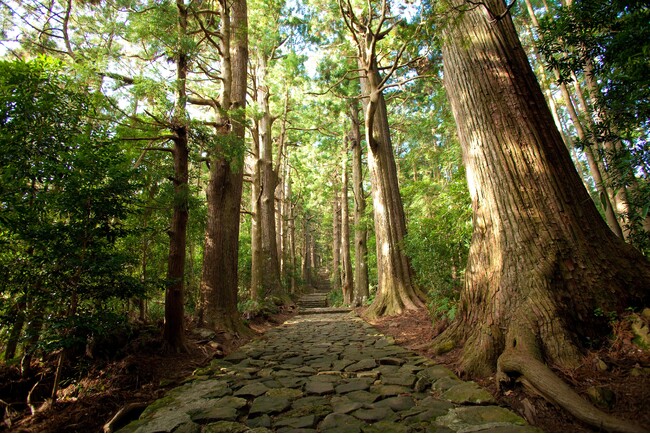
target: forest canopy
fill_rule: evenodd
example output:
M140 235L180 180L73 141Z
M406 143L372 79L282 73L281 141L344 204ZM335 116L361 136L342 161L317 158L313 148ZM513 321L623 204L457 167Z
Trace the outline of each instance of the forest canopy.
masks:
M460 368L469 374L530 375L521 365L575 367L581 354L606 342L615 318L647 307L650 270L650 151L650 8L645 1L563 0L401 2L397 1L166 0L26 1L0 1L0 348L6 366L18 367L23 378L32 376L38 360L58 364L53 400L62 366L77 367L96 356L102 340L128 335L143 324L159 325L162 348L171 355L190 351L185 338L188 328L201 327L236 337L250 336L249 319L277 314L325 279L331 284L330 303L365 308L369 318L409 314L426 308L440 333L430 344L439 353L461 347ZM119 350L105 347L107 358Z

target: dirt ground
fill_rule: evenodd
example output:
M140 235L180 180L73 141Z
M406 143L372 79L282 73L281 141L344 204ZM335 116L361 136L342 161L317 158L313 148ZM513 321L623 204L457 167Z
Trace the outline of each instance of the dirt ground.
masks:
M229 353L249 340L229 336L217 335L216 339L205 339L189 330L186 336L190 352L186 354L165 355L161 353L162 339L157 327L153 327L153 332L144 332L131 344L126 356L110 361L95 360L89 361L89 370L68 385L63 384L59 393L59 398L53 407L40 397L48 395L51 390L53 373L44 366L38 374L41 379L35 387L34 377L28 381L21 380L18 368L0 367L0 409L4 409L4 418L0 422L0 432L104 432L103 426L124 406L133 405L141 408L159 398L168 390L178 385L196 369L205 365L216 356ZM257 318L249 320L249 325L258 335L271 328L281 324L295 314L293 309L283 311L267 318ZM26 403L26 396L32 389L32 404L37 411L33 415Z
M616 331L616 338L611 342L610 348L587 354L580 368L571 372L557 372L561 377L578 392L586 397L586 391L591 387L601 387L612 392L611 401L608 406L600 406L601 409L621 419L632 421L650 430L650 351L643 351L631 342L629 330L622 329ZM499 404L512 408L529 422L546 432L596 432L594 428L578 421L564 410L518 385L510 390L498 392L494 377L485 378L463 378L474 380L491 392ZM397 317L388 317L375 321L368 321L383 333L394 337L397 343L418 353L429 357L457 372L459 350L438 357L432 353L429 343L437 333L426 308L414 313ZM363 316L363 309L357 312Z
M124 357L110 361L92 361L82 377L68 385L63 385L59 399L53 408L38 399L39 390L44 397L51 388L51 372L43 370L39 384L21 381L17 369L0 369L0 403L5 410L4 420L0 422L0 431L19 432L102 432L104 424L120 409L130 404L143 406L163 396L166 391L176 386L197 368L205 365L220 353L227 354L247 341L230 336L218 336L216 341L202 338L188 330L189 354L165 355L160 352L161 344L160 333L142 334ZM650 430L650 352L640 350L626 338L612 341L610 350L586 355L583 365L574 372L560 372L561 376L581 394L594 385L612 391L614 397L609 408L602 408L622 419L633 420ZM563 410L519 386L510 390L497 392L494 377L472 378L491 392L500 404L512 408L534 425L547 432L594 432L594 429L579 422ZM370 323L383 333L394 337L398 343L420 354L428 356L456 371L459 351L436 357L430 352L429 343L436 333L427 311L423 310L405 316L384 318ZM268 318L251 320L249 325L258 334L278 325L295 315L295 311L289 310ZM35 398L32 403L37 411L33 416L25 403L25 396L31 390ZM644 374L632 376L633 369ZM617 336L625 336L625 330L617 332Z

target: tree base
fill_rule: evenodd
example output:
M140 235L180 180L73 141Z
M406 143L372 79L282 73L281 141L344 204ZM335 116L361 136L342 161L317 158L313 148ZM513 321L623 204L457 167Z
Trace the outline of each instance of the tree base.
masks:
M372 320L385 316L392 316L399 315L409 310L417 310L425 306L424 302L425 298L417 289L400 287L399 290L395 288L378 294L374 301L369 307L366 313L367 317Z

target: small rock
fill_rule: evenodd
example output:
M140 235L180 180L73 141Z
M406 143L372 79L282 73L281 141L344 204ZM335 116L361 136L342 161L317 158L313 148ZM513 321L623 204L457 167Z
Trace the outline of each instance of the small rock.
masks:
M361 378L356 378L358 379L353 379L345 383L338 385L335 390L337 394L343 394L355 391L366 390L369 388L372 381L371 379Z
M291 388L300 387L305 384L306 380L304 378L290 377L281 377L276 380L284 387L289 388Z
M343 433L350 432L360 432L363 425L363 422L347 414L333 413L326 416L319 426L319 431L324 432L339 432Z
M439 391L445 391L450 389L463 383L460 379L447 377L443 377L434 381L432 385L432 389Z
M245 407L248 404L246 399L238 397L228 396L219 399L215 402L214 406L225 407L230 407L238 409Z
M285 398L265 396L260 396L254 400L251 406L249 413L250 415L261 414L274 414L279 413L285 410L291 406L290 401Z
M487 403L494 404L495 401L491 394L484 389L480 388L475 382L464 382L445 391L441 396L441 399L445 399L458 404L465 404L469 403L474 404L485 404Z
M388 407L395 411L400 411L409 409L415 406L415 402L412 397L408 396L395 396L397 397L392 397L376 402L375 405L377 407Z
M192 330L192 334L193 334L202 339L210 340L215 339L216 335L215 331L209 329L203 328L194 328L196 329Z
M249 428L247 426L240 423L227 421L221 421L219 422L211 423L204 426L202 432L207 433L218 433L231 432L240 433L248 431Z
M346 414L359 409L365 405L363 403L357 402L351 400L346 397L338 398L336 397L332 399L331 403L334 413L344 413Z
M405 363L405 360L395 357L384 357L379 359L379 364L382 365L387 365L400 366Z
M345 368L345 372L354 372L370 370L378 366L374 359L363 359L358 362L351 365Z
M397 385L404 386L409 388L413 386L416 380L416 376L409 374L404 375L383 375L381 379L381 383L388 385Z
M394 396L402 394L407 394L413 391L409 388L404 386L396 385L387 385L381 384L379 385L375 385L370 388L370 392L378 394L381 397L385 397Z
M269 389L267 386L262 383L256 383L247 384L235 392L234 396L250 397L254 398L262 395L266 393Z
M345 396L353 401L368 404L370 404L376 401L380 398L380 395L378 394L366 391L357 391L349 393Z
M329 394L334 392L334 385L329 382L320 382L310 381L305 384L305 392L309 394L322 395Z
M201 424L205 424L211 422L223 420L228 421L234 421L237 417L237 409L232 407L216 407L201 411L191 416L192 421Z
M414 390L416 393L420 393L426 391L427 388L431 385L430 381L426 378L425 377L421 377L416 380L416 382L414 386Z
M226 356L223 360L228 362L235 363L240 363L248 358L248 356L245 352L241 351L234 351L234 352Z
M266 396L272 397L276 397L285 398L290 400L294 400L303 396L303 392L301 390L289 388L278 388L276 389L271 389L266 392Z
M271 421L270 416L266 414L263 414L258 417L253 418L249 419L246 421L246 425L252 428L256 428L260 427L269 428L271 427Z
M598 406L606 408L611 408L614 404L616 399L615 394L612 390L603 387L591 386L585 391L588 396L592 402Z
M391 421L385 421L383 420L363 427L363 433L404 433L411 432L410 428L406 425L397 422Z
M436 365L431 367L426 368L418 373L417 376L425 377L434 382L440 379L445 378L450 378L458 380L458 378L452 371L445 367L440 365Z
M380 376L380 372L376 371L372 370L374 371L367 371L357 372L356 374L357 378L368 378L374 380L375 380Z
M309 396L300 398L292 403L292 409L298 409L306 407L311 408L311 407L327 405L330 401L327 397L315 396Z
M352 415L357 418L366 422L375 422L381 420L391 420L395 418L395 413L389 408L386 407L382 408L376 408L364 409L364 408L356 410Z
M317 419L315 415L311 414L300 417L294 418L290 418L278 419L274 425L279 428L283 427L296 428L294 429L303 428L312 428L317 424Z

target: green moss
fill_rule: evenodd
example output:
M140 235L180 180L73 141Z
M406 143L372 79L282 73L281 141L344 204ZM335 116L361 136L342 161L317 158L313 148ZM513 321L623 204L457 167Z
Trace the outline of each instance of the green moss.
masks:
M142 414L139 420L143 420L149 418L159 409L171 406L175 401L174 397L167 395L155 401L146 408Z

